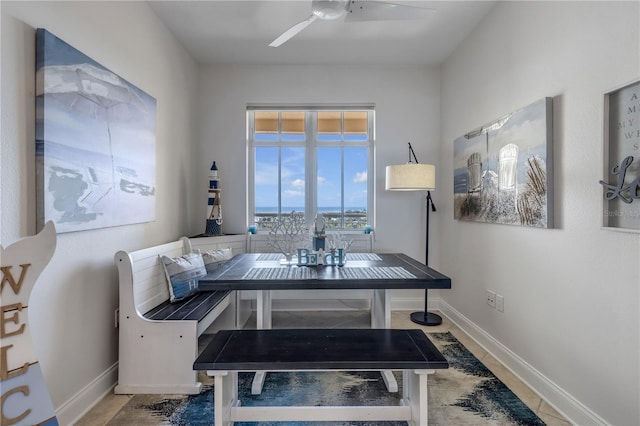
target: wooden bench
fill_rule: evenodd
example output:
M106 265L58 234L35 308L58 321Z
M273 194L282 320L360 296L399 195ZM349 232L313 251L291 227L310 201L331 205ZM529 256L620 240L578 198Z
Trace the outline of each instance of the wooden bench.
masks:
M216 328L235 328L237 319L235 310L236 292L228 290L201 292L177 303L169 303L169 293L163 268L159 256L176 257L193 251L190 240L184 237L177 241L132 252L119 251L114 255L119 277L119 350L118 383L114 390L116 394L157 393L178 394L198 394L202 388L191 365L198 354L198 337L216 321Z
M270 329L266 330L250 330L220 331L198 357L193 365L194 370L206 370L207 374L214 377L214 422L216 426L231 424L236 421L318 421L405 420L414 425L427 425L427 375L448 367L448 363L422 330L376 329ZM403 392L401 404L397 406L274 406L244 407L238 399L238 371L302 371L317 370L330 371L385 370L403 370Z

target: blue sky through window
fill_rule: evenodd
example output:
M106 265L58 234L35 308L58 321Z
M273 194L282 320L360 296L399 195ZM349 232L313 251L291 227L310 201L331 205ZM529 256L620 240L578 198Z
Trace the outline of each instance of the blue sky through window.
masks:
M305 203L305 163L303 147L282 147L281 152L281 168L280 172L281 194L281 204L284 212L292 208L302 213ZM278 147L256 147L255 181L255 199L257 211L266 212L275 212L278 205Z
M327 209L332 208L337 209L341 208L341 191L342 187L341 156L344 151L344 210L359 209L366 210L367 200L367 147L361 147L345 148L332 147L328 148L318 148L318 191L317 204L319 208Z
M282 204L283 212L293 209L297 211L303 211L305 203L305 164L303 147L281 147L281 178ZM341 206L341 189L342 185L341 158L342 147L319 147L318 152L318 191L317 205L325 211L338 211ZM255 203L257 211L261 212L274 211L278 204L278 147L256 147L255 185ZM355 209L366 210L367 202L367 147L348 147L344 149L344 210Z

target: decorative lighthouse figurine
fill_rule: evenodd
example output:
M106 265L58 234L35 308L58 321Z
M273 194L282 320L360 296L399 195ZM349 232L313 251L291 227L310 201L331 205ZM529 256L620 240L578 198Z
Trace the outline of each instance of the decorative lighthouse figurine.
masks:
M223 221L220 200L221 189L219 187L218 169L215 160L210 168L209 177L208 202L207 213L206 228L205 235L210 236L221 235L221 226Z

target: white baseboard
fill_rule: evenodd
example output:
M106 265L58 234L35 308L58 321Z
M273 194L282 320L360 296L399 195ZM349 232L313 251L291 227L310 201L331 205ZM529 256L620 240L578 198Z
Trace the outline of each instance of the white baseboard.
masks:
M104 372L69 399L55 409L59 425L72 425L81 419L84 415L107 395L112 391L117 382L118 376L118 363L116 362Z
M414 311L424 311L424 298L408 297L405 298L393 298L391 302L391 310ZM431 297L431 295L428 299L428 310L439 310L440 298L438 297Z
M443 300L438 300L440 312L449 319L494 357L509 370L533 390L551 406L566 418L573 424L582 425L604 425L608 423L577 400L489 334Z

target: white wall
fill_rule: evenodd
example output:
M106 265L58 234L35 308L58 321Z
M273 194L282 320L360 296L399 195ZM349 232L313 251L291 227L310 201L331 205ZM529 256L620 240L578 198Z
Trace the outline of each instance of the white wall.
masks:
M186 232L188 219L194 206L191 166L194 158L193 144L197 104L197 66L144 2L2 2L1 55L1 195L0 243L5 247L19 239L35 233L35 122L34 118L35 90L35 29L39 27L46 29L157 99L157 200L156 221L152 223L62 234L58 235L57 251L33 292L29 308L29 317L37 353L56 408L62 424L67 424L115 382L115 364L117 360L117 330L114 326L114 312L118 305L118 285L113 255L119 249L132 250L175 239Z
M532 383L578 424L605 423L621 425L640 425L639 405L639 339L640 235L601 230L603 188L597 182L603 178L603 93L640 78L639 2L501 2L442 66L442 137L441 176L448 177L438 185L446 196L436 223L441 229L442 270L452 277L453 289L440 294L448 305L490 342L492 338L518 361L510 367L538 383ZM554 97L555 229L547 230L453 221L453 140L482 124L546 96ZM485 289L491 289L505 296L505 313L500 313L485 303Z
M245 232L245 157L244 111L246 103L375 102L377 114L376 190L378 251L403 251L421 260L424 252L424 199L422 194L384 192L384 165L407 161L406 142L412 142L420 161L438 165L438 189L433 193L439 211L432 216L430 264L453 278L453 289L439 292L451 309L543 377L542 386L558 385L548 396L562 411L582 423L640 424L638 411L640 236L601 230L602 126L602 94L639 76L638 2L502 2L440 69L415 67L243 66L197 67L143 2L1 2L1 82L0 241L4 247L35 232L34 109L35 28L42 26L155 97L158 102L157 141L157 220L153 223L58 235L58 248L31 300L30 319L43 369L62 423L67 423L97 398L93 393L114 382L117 337L112 318L117 305L117 279L112 256L119 249L131 250L204 231L206 176L211 161L218 161L222 180L225 233ZM545 96L554 96L556 195L556 229L545 230L453 221L452 141L472 128ZM505 313L499 313L483 303L486 287L505 295Z
M245 110L248 103L288 104L339 103L374 103L376 114L376 142L375 175L375 197L376 201L375 246L377 251L402 251L420 260L424 259L425 192L386 192L384 186L386 165L408 162L408 142L412 143L419 162L434 163L440 156L440 149L437 142L440 138L440 68L392 66L387 67L323 66L208 66L201 70L201 127L199 157L195 164L204 183L211 162L216 159L221 181L224 222L222 228L225 233L246 233L246 130ZM406 294L421 307L420 292L398 292L394 297ZM204 224L205 205L195 221L196 225ZM429 257L431 266L437 267L438 258L434 255Z

